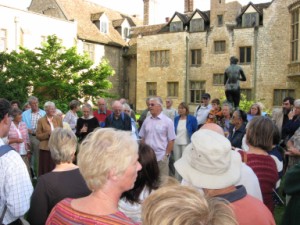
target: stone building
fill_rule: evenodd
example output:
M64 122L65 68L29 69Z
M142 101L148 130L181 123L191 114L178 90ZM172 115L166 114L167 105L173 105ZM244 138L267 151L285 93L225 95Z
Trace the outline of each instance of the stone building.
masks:
M169 97L173 98L175 108L182 101L187 101L192 112L199 103L201 94L208 91L212 97L220 97L224 95L223 76L224 70L229 64L229 56L236 56L244 70L247 78L247 82L241 82L242 92L250 99L263 102L267 108L280 106L283 98L288 95L299 98L300 76L299 49L299 16L300 0L274 0L268 3L256 4L250 3L243 6L236 1L220 0L211 0L211 9L204 12L193 8L193 0L185 0L185 14L175 12L168 22L158 25L148 25L132 28L127 56L126 73L132 85L129 96L136 101L138 111L145 108L145 98L156 95L164 98Z
M127 50L128 35L131 28L142 23L139 19L133 16L129 16L85 0L32 0L28 10L67 21L75 21L77 24L77 35L76 44L79 52L87 52L96 65L104 58L108 59L115 71L115 75L110 78L114 88L109 92L116 97L123 97L128 98L128 90L125 89L128 85L124 70L125 66L123 57Z

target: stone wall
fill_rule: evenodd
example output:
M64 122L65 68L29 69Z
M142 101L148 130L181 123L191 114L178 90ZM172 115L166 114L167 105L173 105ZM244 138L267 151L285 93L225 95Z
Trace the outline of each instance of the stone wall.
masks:
M290 24L291 16L288 10L288 5L298 1L292 0L275 0L263 13L264 17L263 26L248 28L233 28L232 24L235 18L240 12L240 7L238 3L231 3L238 12L235 12L222 2L211 0L211 27L209 31L192 33L184 32L159 34L150 36L146 36L138 40L137 51L137 111L141 110L145 108L146 88L146 82L158 82L157 89L157 94L164 99L167 97L167 81L179 81L179 98L173 99L175 108L182 101L189 101L189 89L188 85L190 80L197 80L206 82L205 90L211 94L212 98L224 96L224 85L216 86L213 85L213 73L224 73L225 68L229 65L229 57L234 56L239 57L239 47L251 46L251 63L242 65L247 78L247 82L241 82L241 88L251 89L253 94L254 100L262 102L270 110L273 106L273 101L274 89L295 89L296 93L296 98L299 98L300 86L299 81L288 77L288 66L290 62ZM172 53L170 67L150 67L150 50L159 50L170 49ZM189 55L191 49L202 49L202 62L200 67L189 67L189 60L186 56L187 49ZM218 55L214 51L214 41L226 40L226 49L224 53ZM223 26L216 26L216 17L220 12L224 12L226 19ZM190 111L194 111L196 104L190 104Z

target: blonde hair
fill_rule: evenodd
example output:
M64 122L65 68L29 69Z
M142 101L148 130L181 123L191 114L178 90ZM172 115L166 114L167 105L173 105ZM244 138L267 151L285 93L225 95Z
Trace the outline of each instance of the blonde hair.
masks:
M215 198L206 198L197 190L191 187L176 185L172 185L170 186L162 187L151 194L144 202L142 208L142 225L158 225L162 224L167 225L220 225L218 224L227 225L238 225L232 210L229 205L224 202L226 201Z
M56 128L51 134L48 145L50 149L51 156L53 160L56 164L58 164L66 162L72 162L74 154L75 154L76 150L77 143L77 139L75 135L72 131L66 129L60 128Z
M112 171L117 175L123 174L129 165L132 161L134 156L137 156L138 152L138 145L136 141L132 138L130 132L123 131L110 128L101 128L96 130L88 135L81 144L79 149L78 160L78 164L80 171L88 186L90 190L96 190L101 189L106 182L109 172Z

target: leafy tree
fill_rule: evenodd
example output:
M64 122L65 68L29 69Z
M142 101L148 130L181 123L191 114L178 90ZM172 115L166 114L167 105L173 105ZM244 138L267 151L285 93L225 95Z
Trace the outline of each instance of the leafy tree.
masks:
M95 98L101 96L110 96L108 90L113 86L107 77L114 75L114 71L107 60L103 60L99 65L93 67L93 63L86 54L82 55L78 55L76 47L67 48L63 47L61 43L55 35L47 37L47 42L43 43L42 47L37 48L33 51L20 46L20 52L0 53L0 81L6 84L0 92L0 95L9 99L18 99L23 101L27 98L30 91L42 101L51 100L55 101L57 104L62 105L66 104L73 99L83 99Z

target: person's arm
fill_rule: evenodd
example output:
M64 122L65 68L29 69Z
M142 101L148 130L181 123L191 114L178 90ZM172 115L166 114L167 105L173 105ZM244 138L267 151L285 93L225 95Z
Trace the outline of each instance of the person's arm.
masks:
M246 81L246 77L242 68L241 67L240 72L241 77L238 79L241 81Z
M228 78L228 75L225 70L224 75L224 82L223 80L224 84L225 86Z
M36 186L31 198L30 208L28 214L28 222L32 225L38 225L45 224L46 221L48 216L48 213L50 213L49 204L49 196L47 196L47 187L44 182L43 178L39 178L39 179Z
M10 151L8 156L10 160L5 171L5 180L3 180L4 188L4 193L6 193L6 203L7 209L6 213L8 213L14 217L18 218L24 215L28 211L30 203L30 199L33 189L26 166L18 153L14 151Z
M51 132L51 129L49 124L47 124L49 127L49 129L46 129L45 124L43 124L43 120L45 119L42 118L38 120L37 128L36 132L36 136L38 140L42 141L43 140L48 140L50 136Z
M174 140L170 140L167 145L166 151L166 155L168 155L172 152L174 145Z

